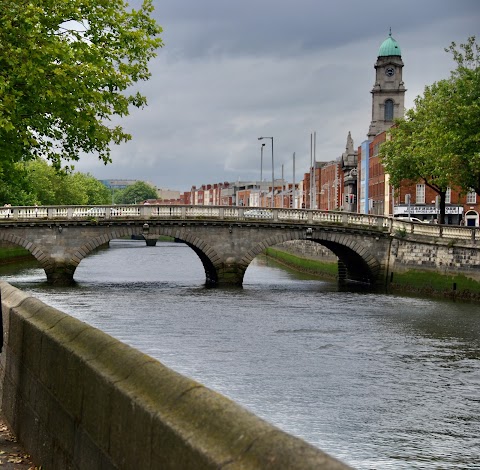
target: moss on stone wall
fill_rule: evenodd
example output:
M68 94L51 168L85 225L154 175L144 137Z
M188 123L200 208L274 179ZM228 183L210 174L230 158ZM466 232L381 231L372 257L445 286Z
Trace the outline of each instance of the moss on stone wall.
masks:
M412 293L453 298L475 300L480 300L480 283L464 275L445 275L431 271L420 271L408 270L410 271L390 273L389 282L389 291L394 292Z
M22 261L26 259L33 259L33 257L29 251L23 248L18 246L13 246L9 247L3 246L5 247L0 247L0 265L13 263L18 261Z
M449 298L480 301L480 283L464 275L445 275L439 272L431 271L410 270L406 271L390 273L388 281L388 292ZM336 262L322 261L301 257L278 248L268 247L265 254L274 259L279 263L301 272L305 272L323 278L336 279L338 270Z
M336 262L320 261L317 259L312 259L300 257L277 248L270 247L266 249L266 255L274 259L278 262L296 270L325 278L336 279L338 271Z

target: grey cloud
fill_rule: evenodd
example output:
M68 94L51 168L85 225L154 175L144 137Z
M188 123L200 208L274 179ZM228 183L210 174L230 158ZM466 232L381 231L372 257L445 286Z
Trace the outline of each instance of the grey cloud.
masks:
M278 1L268 0L229 2L222 0L155 0L157 21L165 28L165 45L151 65L152 79L139 87L147 95L149 104L144 110L135 110L120 123L134 136L131 142L112 149L113 164L105 166L89 156L76 166L101 178L129 178L150 180L159 186L187 191L193 185L240 179L257 179L260 172L260 135L275 136L275 174L280 175L282 162L288 179L292 178L292 153L297 153L297 180L308 170L310 133L317 132L317 159L330 160L339 157L345 147L347 133L351 130L356 146L365 139L371 117L371 90L374 80L374 65L379 46L387 36L389 26L402 48L407 107L412 107L414 97L423 92L424 86L447 76L454 65L450 57L442 50L454 40L460 42L479 31L480 3L476 0L442 0L404 1L400 6L375 0L322 2L317 0ZM268 158L263 171L270 171Z

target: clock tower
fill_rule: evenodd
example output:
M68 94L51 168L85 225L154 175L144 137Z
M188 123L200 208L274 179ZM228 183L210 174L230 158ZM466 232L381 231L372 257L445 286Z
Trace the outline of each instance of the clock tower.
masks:
M391 127L394 123L394 119L404 117L404 96L406 91L402 77L403 63L401 56L401 51L398 44L393 38L390 31L389 35L385 41L381 44L375 65L376 75L375 83L372 92L372 120L369 128L368 137L370 141L377 135Z

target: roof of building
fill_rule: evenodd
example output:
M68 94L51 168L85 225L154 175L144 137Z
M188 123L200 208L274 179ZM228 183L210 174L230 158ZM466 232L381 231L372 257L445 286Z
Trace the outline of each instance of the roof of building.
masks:
M386 38L381 45L379 50L378 57L393 56L401 56L401 51L400 47L397 42L392 36L390 30L389 37Z

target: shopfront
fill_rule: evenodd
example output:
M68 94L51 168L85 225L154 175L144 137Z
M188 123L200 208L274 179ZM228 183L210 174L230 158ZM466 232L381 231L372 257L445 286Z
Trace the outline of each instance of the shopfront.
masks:
M436 223L439 218L439 210L435 204L412 204L410 205L405 204L401 205L394 206L394 216L411 217L419 218L420 220L432 223ZM460 225L463 218L463 205L447 204L445 211L445 224L454 225ZM478 223L478 213L477 215L477 225Z

